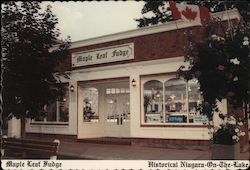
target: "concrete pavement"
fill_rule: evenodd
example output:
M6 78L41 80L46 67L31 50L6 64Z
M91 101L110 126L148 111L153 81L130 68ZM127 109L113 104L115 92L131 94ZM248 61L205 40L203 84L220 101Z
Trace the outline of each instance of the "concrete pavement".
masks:
M60 145L59 152L59 159L67 159L67 157L73 159L83 159L106 160L211 160L211 150L204 151L198 150L174 149L160 148L142 147L123 145L100 144L86 143L76 142L62 141ZM249 160L249 152L241 153L241 160Z

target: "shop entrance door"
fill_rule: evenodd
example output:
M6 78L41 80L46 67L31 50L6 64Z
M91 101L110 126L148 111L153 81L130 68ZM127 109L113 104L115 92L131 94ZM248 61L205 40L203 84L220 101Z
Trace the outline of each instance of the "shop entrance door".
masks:
M129 97L129 93L118 93L116 94L107 94L107 103L106 107L107 109L105 127L105 136L110 137L129 137L130 135L130 114Z

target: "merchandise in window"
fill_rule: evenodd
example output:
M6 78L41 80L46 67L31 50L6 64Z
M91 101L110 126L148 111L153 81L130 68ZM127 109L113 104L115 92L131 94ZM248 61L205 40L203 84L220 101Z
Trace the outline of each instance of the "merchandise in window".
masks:
M152 81L148 78L144 80L143 87L143 99L144 123L153 123L160 124L165 123L169 124L178 123L194 123L203 124L207 123L207 118L199 113L198 108L199 104L201 104L202 98L201 94L200 94L198 81L196 80L184 81L186 80L176 78L170 79L163 78L163 76L159 77L154 77Z
M99 120L99 115L98 111L99 107L99 94L98 89L94 88L84 88L83 91L83 121L86 122L98 122Z
M152 122L159 123L163 123L163 94L162 96L163 89L163 85L160 81L156 80L152 80L147 82L144 84L144 105L143 103L144 108L145 118L145 122L150 123L154 123Z

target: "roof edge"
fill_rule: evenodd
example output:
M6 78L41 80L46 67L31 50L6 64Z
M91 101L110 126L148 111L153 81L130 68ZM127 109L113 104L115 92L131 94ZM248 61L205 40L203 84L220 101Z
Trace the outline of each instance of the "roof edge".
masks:
M191 23L192 22L186 22L182 20L176 20L178 21L173 21L157 25L150 26L146 27L138 28L122 32L115 33L88 39L76 41L71 43L70 49L78 48L81 47L86 46L103 43L113 41L130 38L157 33L169 31L178 29L191 27L194 26L199 26L199 25ZM224 11L213 13L212 12L212 16L215 17L221 18L222 21L227 20L234 19L238 19L239 21L241 17L239 12L236 8L231 10Z

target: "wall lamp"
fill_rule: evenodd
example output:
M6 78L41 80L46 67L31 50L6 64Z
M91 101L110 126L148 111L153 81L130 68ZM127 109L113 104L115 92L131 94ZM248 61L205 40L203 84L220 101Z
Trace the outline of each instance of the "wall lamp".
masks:
M74 92L74 86L72 84L69 89L70 89L71 92Z
M133 87L137 86L136 85L136 82L134 78L131 82Z

